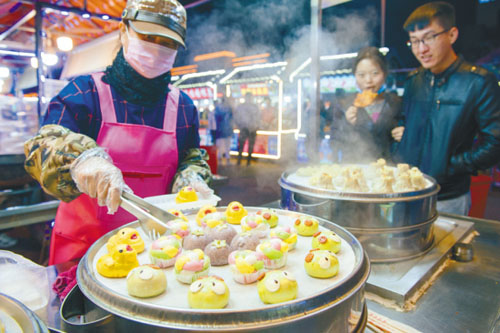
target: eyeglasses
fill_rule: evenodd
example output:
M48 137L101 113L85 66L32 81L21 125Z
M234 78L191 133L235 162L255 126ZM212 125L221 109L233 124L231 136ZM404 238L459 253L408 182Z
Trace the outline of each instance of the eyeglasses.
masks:
M443 31L441 31L441 32L426 36L424 38L420 39L416 39L410 40L406 43L409 48L415 49L419 49L418 48L421 42L424 46L432 46L435 41L436 37L440 35L449 31L451 29L447 29Z

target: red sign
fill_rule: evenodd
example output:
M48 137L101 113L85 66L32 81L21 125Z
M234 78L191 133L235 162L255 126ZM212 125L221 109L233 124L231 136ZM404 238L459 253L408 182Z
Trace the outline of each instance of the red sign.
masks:
M199 87L195 88L188 88L182 89L192 100L211 99L213 99L214 94L213 93L213 89L210 87Z

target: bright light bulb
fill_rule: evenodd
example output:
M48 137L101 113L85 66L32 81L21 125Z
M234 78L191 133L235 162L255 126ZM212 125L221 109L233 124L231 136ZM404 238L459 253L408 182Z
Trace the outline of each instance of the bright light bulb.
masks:
M69 51L73 49L73 41L70 37L64 36L59 36L56 41L58 49L65 52Z
M37 67L38 69L38 58L34 57L33 56L30 60L31 66L36 69Z
M45 65L49 66L53 66L57 64L59 59L58 60L58 56L56 54L42 53L42 60Z
M9 68L5 67L0 67L0 78L5 78L9 77L10 73L10 72Z
M86 13L82 14L82 17L86 19L89 18L90 18L90 14Z

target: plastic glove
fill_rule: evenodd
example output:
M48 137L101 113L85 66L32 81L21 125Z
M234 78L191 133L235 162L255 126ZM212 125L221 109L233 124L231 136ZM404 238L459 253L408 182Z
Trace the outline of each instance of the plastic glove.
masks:
M176 193L180 191L184 186L190 186L194 188L196 192L200 193L201 197L207 198L213 195L214 191L210 188L208 186L199 174L191 170L186 169L177 177L174 184L172 188L172 193Z
M96 198L99 205L108 207L108 214L114 214L117 210L121 202L120 196L123 190L131 190L124 182L121 170L112 164L111 157L101 148L95 148L83 152L72 164L70 169L71 175L78 189L92 198Z

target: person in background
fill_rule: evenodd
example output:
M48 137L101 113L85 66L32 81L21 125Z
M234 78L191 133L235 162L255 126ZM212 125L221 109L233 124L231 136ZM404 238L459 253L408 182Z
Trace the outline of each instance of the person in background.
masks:
M397 152L400 160L418 167L423 172L435 178L441 187L438 197L437 207L438 211L466 215L470 207L470 176L480 170L489 168L500 162L500 89L494 75L482 68L469 63L455 53L453 46L458 37L458 29L455 24L455 12L453 6L445 2L429 2L413 11L404 24L404 28L409 34L408 46L422 66L408 75L405 85L403 100L404 122L404 131Z
M248 138L248 149L247 166L250 165L255 142L257 131L260 127L261 121L261 116L259 108L253 101L253 97L252 93L248 92L245 95L245 101L236 107L236 112L235 123L240 132L238 138L238 165L240 165L245 142Z
M323 97L321 102L320 113L320 130L319 128L320 141L324 139L326 134L330 134L332 122L333 120L334 110L331 97Z
M216 133L217 125L215 117L215 110L210 110L210 108L206 108L208 124L207 129L208 131L210 136L211 144L214 145L216 144Z
M218 161L221 165L224 157L229 165L230 161L230 151L231 141L233 134L233 112L230 104L227 98L223 97L220 103L218 103L215 109L216 133L216 137L217 155Z
M267 96L264 99L263 103L261 104L262 126L267 130L277 130L277 113L276 109L272 104L271 98Z
M342 152L345 159L365 159L373 160L378 158L391 159L391 145L400 138L392 136L391 132L398 124L398 117L400 113L401 99L396 93L386 91L385 83L388 73L388 66L385 58L376 47L365 47L359 51L353 65L353 71L360 94L347 94L342 101L342 105L346 106L345 117L346 124L342 135L338 140L344 140ZM354 145L358 147L354 150L345 148Z
M121 47L112 64L103 72L76 77L50 102L37 135L25 143L25 169L40 182L45 191L62 201L58 209L51 239L49 264L55 264L82 257L90 245L104 234L136 219L119 207L121 191L130 190L142 197L159 195L177 191L184 186L191 185L201 192L207 194L211 192L206 183L211 177L204 150L199 149L198 112L191 99L184 93L170 84L170 71L175 60L178 47L184 46L186 27L186 10L177 0L128 0L119 25Z

